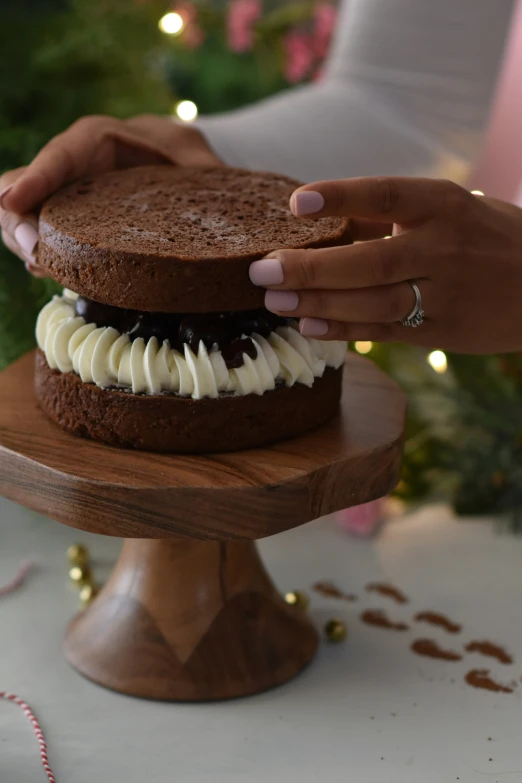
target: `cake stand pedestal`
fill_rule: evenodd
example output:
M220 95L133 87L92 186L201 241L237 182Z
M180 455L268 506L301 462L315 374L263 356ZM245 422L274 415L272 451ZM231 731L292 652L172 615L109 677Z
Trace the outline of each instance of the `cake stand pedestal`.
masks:
M394 383L368 361L352 354L347 357L342 405L339 415L321 428L299 438L251 451L205 456L181 456L121 450L69 435L44 417L33 396L33 354L26 355L0 375L0 494L72 527L127 539L112 575L94 602L71 621L66 634L65 655L74 668L97 683L130 695L157 699L194 701L245 696L276 686L295 676L313 658L319 638L303 610L288 605L277 592L259 558L254 540L281 532L334 511L383 496L396 484L401 462L405 399Z

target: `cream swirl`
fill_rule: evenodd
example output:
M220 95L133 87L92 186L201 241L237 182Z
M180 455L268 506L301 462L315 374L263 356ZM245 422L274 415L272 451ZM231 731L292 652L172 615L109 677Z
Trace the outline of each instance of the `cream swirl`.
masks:
M102 388L114 387L152 395L170 393L195 399L216 398L221 393L244 395L252 393L260 395L282 382L289 386L299 382L311 387L315 377L321 377L326 367L338 368L343 364L346 352L346 343L341 341L324 342L304 337L292 326L280 327L266 338L258 334L249 335L258 352L255 360L243 353L244 365L229 370L217 345L209 351L201 340L197 354L185 343L183 353L172 348L167 340L160 343L156 338L131 340L128 334L122 334L112 327L100 327L75 314L75 301L77 295L65 289L61 296L55 296L41 311L37 319L36 334L38 346L44 353L50 367L64 373L75 372L86 383L94 383Z

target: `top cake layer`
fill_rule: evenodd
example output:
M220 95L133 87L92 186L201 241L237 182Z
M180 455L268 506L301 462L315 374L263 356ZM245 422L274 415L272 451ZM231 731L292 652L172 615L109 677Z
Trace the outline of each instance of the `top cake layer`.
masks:
M304 248L325 246L347 240L347 220L343 218L325 218L313 221L292 217L288 204L291 193L300 183L280 175L227 168L198 168L163 165L133 168L109 173L77 182L59 191L44 204L40 215L38 261L58 282L82 295L104 304L155 312L205 312L252 309L263 305L264 291L251 284L248 275L249 264L278 248Z

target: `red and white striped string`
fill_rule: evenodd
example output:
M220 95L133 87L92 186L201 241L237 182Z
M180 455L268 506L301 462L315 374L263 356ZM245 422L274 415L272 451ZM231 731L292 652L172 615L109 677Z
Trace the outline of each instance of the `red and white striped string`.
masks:
M12 580L0 588L0 598L18 588L23 583L33 566L33 563L29 561L23 561L20 565L18 572Z
M0 690L0 698L8 700L20 706L31 723L39 745L41 761L47 775L49 783L57 783L48 761L47 744L43 732L39 723L29 706L23 700L11 693Z
M4 691L0 691L0 699L4 699L12 702L20 706L31 724L39 744L41 761L47 775L49 783L57 783L48 761L47 744L43 732L39 723L28 704L14 694ZM22 584L27 576L33 565L30 561L24 561L21 564L18 572L10 582L0 588L0 597L12 592Z

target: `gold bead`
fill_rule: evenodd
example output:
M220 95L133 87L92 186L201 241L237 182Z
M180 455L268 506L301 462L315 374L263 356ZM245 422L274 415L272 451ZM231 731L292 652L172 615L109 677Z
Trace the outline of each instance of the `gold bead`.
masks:
M333 618L327 622L324 628L325 634L329 642L341 642L347 637L347 629L345 623L339 619Z
M83 586L80 592L80 598L82 602L87 605L91 603L95 599L101 589L96 585L92 583L93 584L87 584Z
M81 567L86 565L89 561L89 551L87 547L81 544L76 544L69 547L67 551L67 557L71 565Z
M82 587L84 585L90 584L92 580L92 574L90 569L86 566L82 567L78 566L73 566L69 572L69 576L72 582L74 582L78 587Z
M290 605L295 606L304 611L308 608L309 604L309 598L307 594L302 591L298 590L286 593L285 597L285 601Z

